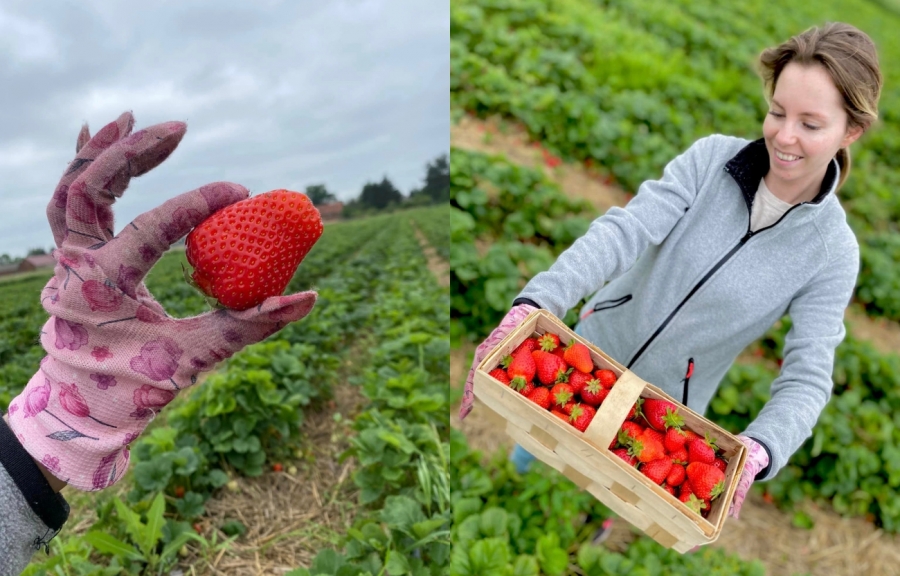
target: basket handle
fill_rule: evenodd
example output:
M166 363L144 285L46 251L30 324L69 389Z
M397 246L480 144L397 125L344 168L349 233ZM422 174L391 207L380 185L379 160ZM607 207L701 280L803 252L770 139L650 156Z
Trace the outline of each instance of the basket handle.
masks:
M629 411L646 387L646 383L630 370L626 370L619 378L584 433L585 439L600 450L607 450L612 441L616 436Z

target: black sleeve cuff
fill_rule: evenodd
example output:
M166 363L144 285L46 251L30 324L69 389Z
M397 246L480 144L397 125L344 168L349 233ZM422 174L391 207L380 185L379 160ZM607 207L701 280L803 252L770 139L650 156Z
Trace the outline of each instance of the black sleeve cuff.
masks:
M65 499L58 493L54 492L46 478L31 456L25 449L10 428L7 422L0 417L0 462L12 479L33 511L47 527L58 532L69 517L69 506Z
M516 305L524 304L532 306L539 309L542 307L534 301L527 298L518 298L513 301L513 306L518 306Z
M755 476L754 481L759 481L763 479L769 472L771 468L772 462L772 457L771 452L767 445L759 440L755 438L749 438L764 448L767 454L769 461L768 465Z

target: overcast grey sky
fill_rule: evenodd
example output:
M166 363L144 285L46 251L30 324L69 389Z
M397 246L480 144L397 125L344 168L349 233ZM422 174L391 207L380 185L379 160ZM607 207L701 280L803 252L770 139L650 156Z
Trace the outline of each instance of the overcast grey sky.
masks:
M0 7L0 253L22 256L32 247L51 248L53 241L44 210L74 150L81 123L88 122L92 135L126 109L134 112L135 130L166 120L186 121L189 130L176 151L161 165L133 182L115 206L116 232L136 216L174 196L212 181L225 180L243 184L254 194L280 188L303 191L307 185L323 183L343 201L358 196L363 185L386 176L405 194L422 185L426 164L449 150L449 0L191 1L120 2L93 0L70 2L4 1Z

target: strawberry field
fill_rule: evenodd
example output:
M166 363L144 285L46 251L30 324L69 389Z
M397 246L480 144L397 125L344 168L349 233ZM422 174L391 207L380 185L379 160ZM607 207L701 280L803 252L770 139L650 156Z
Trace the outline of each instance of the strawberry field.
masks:
M664 165L698 138L715 132L757 139L766 105L752 64L759 51L813 25L835 20L853 23L875 40L885 78L880 123L853 148L853 171L840 196L861 246L862 265L853 304L875 320L896 325L900 277L894 263L898 256L896 170L893 151L898 145L895 106L900 48L892 31L900 21L895 4L859 1L773 6L759 3L625 1L459 0L451 5L451 100L454 120L474 119L482 131L481 149L508 132L520 131L530 140L503 155L454 146L451 153L451 339L461 357L459 374L468 369L472 349L496 326L527 279L550 266L558 254L583 233L598 214L593 205L567 191L559 166L632 193L643 180L658 177ZM828 565L824 550L809 550L811 561L790 563L772 553L763 558L738 557L716 544L693 555L672 554L643 536L603 548L586 544L608 511L547 467L537 466L525 476L516 474L503 453L475 455L462 435L455 437L464 462L478 460L486 464L455 480L463 497L454 504L454 543L468 542L469 555L455 564L459 574L476 574L475 566L491 565L500 574L601 574L656 573L852 574L868 560L864 550L841 551L857 558L855 569L842 572ZM867 522L886 550L896 546L900 522L900 438L895 415L900 404L900 357L851 329L836 353L833 396L809 439L774 480L754 486L754 493L779 506L772 512L787 517L798 530L814 528L809 507L824 507L835 515ZM706 416L732 432L740 432L761 410L777 372L790 320L786 317L746 351L726 377ZM778 535L760 530L742 532L742 539L759 539L759 548L779 548ZM543 162L539 168L519 163L531 146L540 146ZM897 573L881 566L866 573ZM564 319L572 327L577 306ZM469 419L483 418L477 406ZM461 374L452 383L458 395ZM723 533L737 529L732 519Z
M39 552L25 574L336 574L444 574L450 557L449 427L447 421L446 375L448 371L448 295L428 269L414 230L420 229L440 254L448 250L447 238L433 232L447 217L447 207L423 208L330 225L297 272L287 292L315 289L320 297L311 315L223 362L206 379L177 398L132 446L132 465L123 482L100 493L63 492L74 506L69 522L51 544L49 556ZM35 299L50 273L1 283L3 329L0 344L0 396L4 407L29 379L43 354L36 338L46 316ZM187 266L183 251L171 250L147 278L147 286L171 315L183 318L209 309L201 296L184 282L182 268Z

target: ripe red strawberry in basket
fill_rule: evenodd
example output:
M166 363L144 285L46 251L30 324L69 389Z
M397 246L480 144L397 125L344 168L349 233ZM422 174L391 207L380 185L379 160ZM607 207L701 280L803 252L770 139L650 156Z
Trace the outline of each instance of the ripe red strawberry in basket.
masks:
M617 381L617 377L615 373L611 370L605 369L599 369L594 372L594 375L600 382L605 388L612 388Z
M549 389L544 387L535 387L531 393L527 397L533 402L545 410L549 409L552 403Z
M539 348L538 340L534 336L526 339L513 351L512 355L516 355L524 350L531 352Z
M570 402L571 402L574 396L571 385L561 383L553 386L550 391L553 404L557 407L561 408L565 406Z
M707 433L703 439L699 437L687 443L688 455L688 462L699 462L711 465L714 461L716 457L716 447L714 439Z
M643 434L645 428L634 422L626 420L620 428L620 433L624 435L620 441L623 444L630 444L632 440L637 439Z
M565 370L559 358L550 353L539 350L535 350L531 354L536 366L536 374L539 381L545 385L550 385L559 381L565 374Z
M631 466L637 465L638 461L634 456L632 456L627 448L621 448L613 450L613 454L614 454L623 460Z
M670 452L676 451L684 448L687 438L687 436L682 427L670 427L666 429L665 445L666 449Z
M589 373L594 369L593 362L590 354L590 350L582 343L572 340L565 349L564 355L564 359L569 365L582 372Z
M713 466L699 462L693 462L687 466L686 472L693 491L699 497L705 499L713 499L719 495L724 491L724 482L725 476L722 471Z
M509 386L515 389L524 396L528 397L535 389L535 385L531 382L524 382L524 384L520 383L524 381L518 379L514 379Z
M588 381L587 385L582 389L580 395L583 402L592 406L596 407L600 405L610 393L609 389L602 386L598 380L594 378Z
M726 461L718 457L714 460L713 465L724 473L727 469L727 463Z
M636 457L640 461L646 463L661 458L665 456L665 450L662 442L651 434L647 433L653 429L646 429L639 438L633 440L630 449L630 453Z
M683 484L686 478L686 469L684 465L674 463L666 478L666 483L671 486L679 486Z
M584 432L596 414L595 408L584 404L577 403L572 407L570 415L570 421L575 428L582 432Z
M575 394L580 395L585 387L594 377L589 373L582 372L576 369L569 374L567 382L572 386Z
M569 415L562 411L555 408L551 410L551 414L559 418L565 422L569 423Z
M550 333L546 333L538 338L538 342L541 350L547 352L551 352L557 349L560 345L560 339L558 335Z
M687 493L682 492L679 496L679 500L696 513L701 514L702 510L706 508L706 504L703 500L698 498L695 494L689 492Z
M684 426L684 421L678 412L677 406L669 401L648 398L644 401L642 410L646 421L655 429L661 431L665 431L668 426Z
M673 466L672 461L665 457L661 458L644 463L640 468L641 473L648 477L652 481L660 486L666 479Z
M323 226L319 212L305 194L283 190L277 190L253 196L218 210L192 230L186 238L186 257L193 269L191 279L194 285L209 297L214 298L220 305L233 310L245 310L261 304L266 298L282 295L299 265L322 234Z
M514 382L512 386L520 388L533 380L536 372L536 366L531 354L524 352L517 355L507 358L508 363L507 374ZM521 382L516 381L519 378Z
M509 385L511 380L507 374L507 372L501 368L495 368L489 372L489 375L504 384Z

